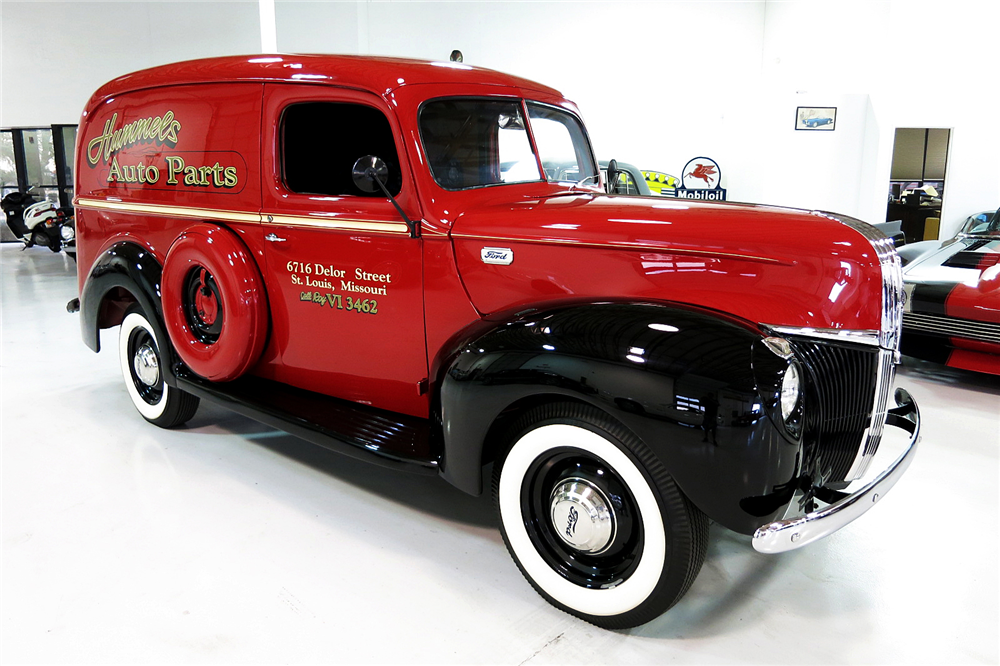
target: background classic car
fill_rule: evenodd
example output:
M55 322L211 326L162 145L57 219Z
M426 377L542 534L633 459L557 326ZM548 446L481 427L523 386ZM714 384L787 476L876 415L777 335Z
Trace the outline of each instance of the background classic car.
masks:
M979 213L968 217L955 237L944 241L924 241L905 246L898 251L903 263L903 278L907 297L903 317L902 353L957 368L1000 375L1000 210Z
M833 118L825 117L820 118L807 118L802 121L805 126L810 128L814 128L833 123Z
M881 232L849 217L765 207L605 195L586 131L575 106L556 91L534 82L464 65L348 56L255 55L179 63L123 76L97 90L84 111L76 168L81 322L85 343L99 352L99 329L121 325L118 348L126 390L143 418L164 428L184 423L204 398L331 449L396 469L439 476L472 495L482 493L484 468L493 463L492 488L505 544L528 581L554 605L602 627L623 628L645 623L674 605L689 588L705 559L709 519L748 536L758 551L772 553L798 548L832 533L867 511L902 476L916 449L918 410L904 390L890 397L899 337L902 289L898 255ZM909 446L886 470L866 474L887 426L908 432ZM806 243L785 233L790 226L808 229Z
M616 183L612 184L608 182L607 170L610 160L600 160L599 164L603 181L608 184L609 193L642 196L653 196L658 193L652 192L641 170L631 164L615 160L618 172Z

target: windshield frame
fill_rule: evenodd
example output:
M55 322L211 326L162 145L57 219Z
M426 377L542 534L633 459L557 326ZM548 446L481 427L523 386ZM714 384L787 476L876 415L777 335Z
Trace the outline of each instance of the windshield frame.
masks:
M565 106L520 96L504 95L474 95L440 95L421 101L417 111L417 133L422 151L426 159L425 166L435 185L448 192L463 192L493 187L544 183L579 189L576 181L550 179L544 170L528 108L529 104L567 115L578 126L582 143L581 149L586 153L585 158L589 157L591 168L600 182L601 173L586 126L579 114ZM526 126L528 140L540 177L538 179L504 182L483 183L466 187L452 188L444 186L435 174L431 161L424 134L423 115L428 105L442 100L516 102ZM594 191L604 191L599 185L595 185Z
M957 236L961 238L971 238L1000 240L1000 209L994 212L985 211L969 216L959 232ZM995 228L985 233L973 233L967 230L979 225L982 222L973 224L973 220L978 216L983 214L988 215L986 224Z

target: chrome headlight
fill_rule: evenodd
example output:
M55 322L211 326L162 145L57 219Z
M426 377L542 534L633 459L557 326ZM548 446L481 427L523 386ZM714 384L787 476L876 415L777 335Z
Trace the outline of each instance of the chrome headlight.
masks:
M782 418L787 424L789 420L795 413L800 402L801 392L800 375L797 364L793 362L788 365L783 375L780 393L780 406Z
M772 421L787 435L793 439L799 439L802 433L806 387L803 385L806 380L805 370L796 356L794 348L789 340L773 336L764 338L755 345L753 357L754 373L758 391Z
M71 226L65 225L60 228L60 235L63 241L72 241L75 237L75 229Z

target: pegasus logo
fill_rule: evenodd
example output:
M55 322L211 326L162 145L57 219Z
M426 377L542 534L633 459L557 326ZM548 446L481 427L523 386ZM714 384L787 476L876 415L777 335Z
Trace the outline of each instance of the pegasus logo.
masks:
M704 180L707 186L712 187L712 177L716 175L716 169L714 165L708 164L700 163L696 165L693 171L686 174L686 176Z

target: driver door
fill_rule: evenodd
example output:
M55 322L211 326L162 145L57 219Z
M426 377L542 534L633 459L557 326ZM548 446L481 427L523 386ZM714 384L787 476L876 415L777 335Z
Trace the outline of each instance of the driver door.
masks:
M384 409L426 418L428 414L427 365L422 292L422 240L410 238L409 229L383 193L370 194L355 186L351 171L356 159L375 154L390 168L386 185L412 220L421 218L394 119L380 98L362 92L323 87L267 84L264 93L264 129L262 209L267 286L272 316L272 341L281 358L273 377L290 385Z

